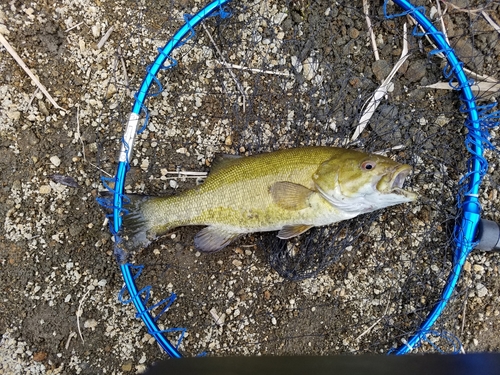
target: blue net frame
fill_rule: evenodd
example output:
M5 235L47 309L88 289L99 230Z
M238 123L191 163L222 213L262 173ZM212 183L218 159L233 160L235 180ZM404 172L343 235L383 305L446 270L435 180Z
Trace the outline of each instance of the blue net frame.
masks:
M494 148L489 141L488 129L498 125L499 112L490 113L493 105L478 106L471 88L474 84L466 75L460 61L442 33L426 18L424 7L416 7L406 0L392 0L403 12L391 15L387 11L387 0L383 4L385 18L389 19L409 15L413 17L424 31L420 33L415 26L413 33L416 37L429 36L438 47L429 54L443 53L448 63L442 72L452 88L460 92L460 98L462 102L461 111L467 115L465 125L469 131L464 142L470 154L467 164L467 170L459 184L460 188L457 198L460 216L454 231L454 253L453 266L439 300L416 332L400 347L390 352L397 355L406 354L419 346L424 342L430 342L429 337L437 334L447 339L458 352L460 344L456 338L448 334L436 333L432 328L452 296L467 257L476 244L475 239L477 227L481 216L481 206L479 202L479 190L481 182L489 166L483 155L485 148ZM184 17L185 23L163 47L158 49L159 54L151 65L147 67L146 76L134 97L135 101L124 133L116 175L112 178L102 177L103 185L114 195L109 199L99 198L98 203L109 209L110 230L115 240L114 252L121 269L125 284L119 295L119 300L125 304L133 303L137 312L135 316L142 319L148 331L169 356L175 358L183 357L178 349L187 328L176 328L160 329L156 321L165 313L176 299L175 293L155 304L148 307L151 290L151 285L138 290L136 282L144 267L127 263L127 255L121 246L120 229L122 222L121 215L127 211L124 207L128 200L124 193L124 185L130 162L135 136L146 128L149 116L145 102L147 98L156 96L164 89L156 76L159 71L175 67L178 63L170 55L173 50L183 45L195 35L195 27L208 17L219 16L224 19L231 15L223 8L232 0L215 0L194 15ZM168 340L165 334L174 332L180 334L175 345ZM155 92L149 92L154 82L159 89ZM141 113L144 117L144 124L138 129ZM155 309L160 309L159 313L152 314ZM171 63L165 66L167 60Z

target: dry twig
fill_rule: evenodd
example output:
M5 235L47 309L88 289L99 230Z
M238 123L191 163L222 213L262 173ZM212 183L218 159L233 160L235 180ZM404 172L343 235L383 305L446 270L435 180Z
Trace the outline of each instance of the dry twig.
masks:
M500 26L492 20L490 16L484 11L481 11L482 16L483 16L486 20L496 31L500 33Z
M105 174L110 177L114 177L112 175L100 168L96 165L91 162L87 161L86 156L85 150L85 146L83 140L81 136L80 130L79 113L79 106L77 106L77 114L76 118L77 122L77 127L74 137L75 135L75 140L80 142L82 146L82 154L84 162L86 162L90 164L90 165L94 167L102 173Z
M114 28L111 26L105 34L98 43L97 45L97 49L101 49L104 45L110 36Z
M243 112L245 112L245 106L246 94L242 86L237 79L232 70L228 69L228 70L236 85L242 96ZM215 42L212 37L204 23L202 23L202 26L214 47L225 65L227 64L223 55L220 50L215 43Z
M84 300L85 300L87 296L90 292L90 289L88 289L86 293L83 296L79 303L79 306L76 313L77 321L77 326L79 335L82 341L83 344L84 342L84 340L81 332L80 321L80 317L83 313L83 308L82 310Z
M382 83L380 87L376 90L369 100L365 104L363 113L361 117L353 135L350 141L355 141L367 125L381 101L383 97L387 94L389 85L393 78L396 73L409 56L408 50L406 23L404 25L404 32L403 47L400 59L398 61L394 66L390 73Z
M65 108L60 107L57 103L48 92L44 85L39 82L38 78L34 74L27 66L21 58L4 37L0 33L0 42L6 49L16 61L21 68L26 72L36 85L43 93L55 108L62 110Z
M389 298L385 309L384 312L381 317L377 320L369 327L356 338L356 341L359 341L362 337L370 332L384 317L387 313L389 306L390 302L390 298Z
M374 54L375 61L379 60L379 56L378 49L376 43L376 39L373 30L372 26L371 21L368 14L369 10L369 5L367 0L363 0L363 9L370 36L370 38Z
M278 72L267 70L263 70L254 68L250 68L235 64L230 64L226 62L223 62L217 61L220 65L230 69L236 69L245 71L249 71L255 73L267 74L272 75L290 76L290 73L286 72Z

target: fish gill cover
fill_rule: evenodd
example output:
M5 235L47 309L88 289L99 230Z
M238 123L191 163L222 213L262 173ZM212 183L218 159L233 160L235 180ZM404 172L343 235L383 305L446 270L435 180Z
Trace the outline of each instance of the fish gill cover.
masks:
M420 195L419 201L385 209L326 227L315 228L289 241L279 240L274 233L246 235L217 254L202 254L193 247L193 238L199 228L178 228L128 259L143 266L136 282L152 313L158 314L156 322L174 344L179 341L179 350L189 356L204 352L214 355L384 353L402 344L414 333L438 300L453 265L455 225L459 216L457 202L469 155L464 140L467 133L460 97L442 74L447 63L429 39L406 17L387 19L382 6L367 9L373 33L369 34L362 2L300 1L292 2L266 1L233 1L223 7L224 17L216 16L205 19L181 48L174 49L167 63L174 68L160 71L143 111L125 184L125 193L172 195L199 184L217 154L251 155L287 148L315 145L358 148L368 152L378 152L413 167L405 185ZM127 8L115 9L117 19L132 26L122 36L113 62L98 123L99 166L112 174L135 92L158 51L186 21L185 14L193 14L206 4L192 0L127 2ZM446 36L474 82L473 90L482 111L483 126L492 128L483 140L497 146L496 118L486 116L497 108L499 64L498 4L469 2L441 3L422 2L429 18ZM478 327L469 329L471 319L485 321L481 335L492 335L499 323L491 317L498 316L498 254L471 253L450 304L416 351L443 351L500 349L500 342L492 337L488 347L478 345ZM490 148L485 153L490 163L479 197L485 218L500 221L498 154ZM368 124L362 118L367 103L403 55L405 38L410 54L395 74ZM393 3L387 6L387 13L402 13Z

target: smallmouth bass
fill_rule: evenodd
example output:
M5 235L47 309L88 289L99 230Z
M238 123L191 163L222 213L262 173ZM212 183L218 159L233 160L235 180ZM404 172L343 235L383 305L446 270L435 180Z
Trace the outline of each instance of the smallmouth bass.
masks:
M177 227L191 225L207 226L196 234L194 239L195 247L202 251L211 252L219 251L243 234L257 232L278 231L278 238L285 239L295 237L313 227L327 225L390 206L416 200L417 194L403 189L403 184L411 169L409 165L398 163L386 157L342 148L312 146L288 149L246 157L226 156L214 161L211 171L203 184L175 196L165 197L129 196L131 200L125 207L122 227L124 248L129 251L144 247L156 238Z

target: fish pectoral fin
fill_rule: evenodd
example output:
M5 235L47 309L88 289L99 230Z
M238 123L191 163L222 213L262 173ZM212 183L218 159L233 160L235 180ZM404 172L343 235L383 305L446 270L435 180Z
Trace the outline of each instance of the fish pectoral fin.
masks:
M292 238L301 234L310 229L313 226L309 225L300 224L298 225L288 225L283 227L278 233L277 237L281 239L287 239Z
M241 235L240 233L235 233L227 231L219 227L213 226L208 226L203 229L196 234L194 238L195 247L200 250L204 252L216 252L224 248Z
M292 210L298 210L303 209L309 207L308 197L315 192L302 185L286 181L281 181L273 184L270 188L270 193L274 203L281 207L285 209Z

